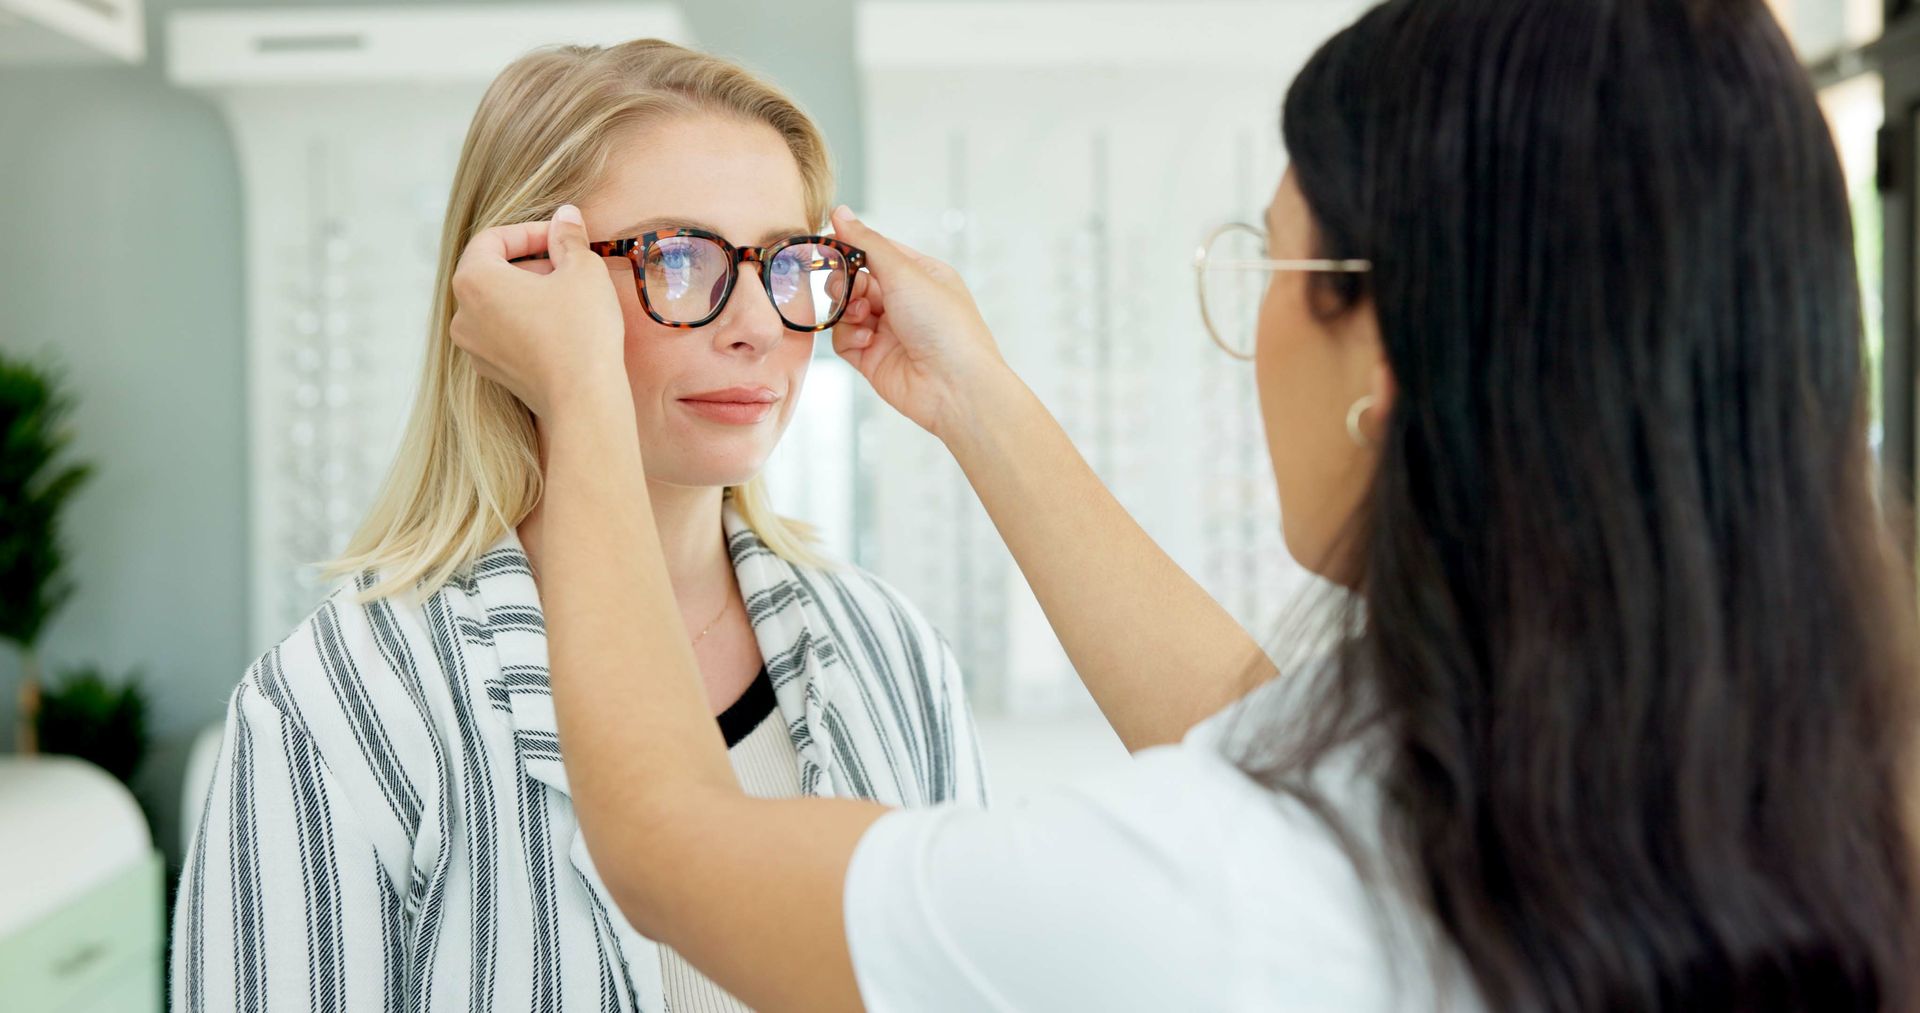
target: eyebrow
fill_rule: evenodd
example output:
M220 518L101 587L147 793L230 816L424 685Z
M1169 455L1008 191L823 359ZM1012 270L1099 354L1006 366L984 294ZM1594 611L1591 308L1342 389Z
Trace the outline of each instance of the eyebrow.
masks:
M725 237L725 232L716 226L684 217L660 216L645 219L613 233L613 238L631 238L650 232L673 228L691 228L713 233ZM767 232L752 245L762 246L793 236L814 234L808 228L801 226L776 228Z

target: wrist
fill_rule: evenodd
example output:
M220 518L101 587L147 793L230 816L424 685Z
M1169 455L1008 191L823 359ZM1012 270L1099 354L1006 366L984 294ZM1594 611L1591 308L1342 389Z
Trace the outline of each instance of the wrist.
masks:
M1025 409L1038 403L1032 392L1011 368L997 357L954 385L956 394L941 424L933 433L959 461L969 454L997 444L999 430L1006 425L1021 426Z
M593 375L569 386L550 392L545 410L539 413L543 424L555 430L612 429L630 435L634 424L632 394L623 372L594 371Z
M559 395L556 405L559 410L580 409L595 411L615 408L630 409L632 404L632 392L622 363L616 360L611 363L577 371L574 380L561 386L555 393Z

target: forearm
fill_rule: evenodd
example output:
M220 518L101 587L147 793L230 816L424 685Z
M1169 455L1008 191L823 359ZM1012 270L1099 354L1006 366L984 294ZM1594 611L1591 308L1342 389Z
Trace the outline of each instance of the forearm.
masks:
M632 433L632 403L610 396L608 406L576 404L549 425L541 570L557 721L575 810L596 865L619 908L640 932L673 946L713 979L761 1009L858 1007L841 915L840 893L854 845L884 809L865 801L808 799L768 801L749 798L740 790L700 686L697 666L673 599Z
M1002 378L981 385L966 421L943 435L1035 593L1076 670L1130 751L1178 740L1195 723L1230 703L1243 691L1249 663L1267 664L1255 640L1147 535L1104 486L1039 399L1009 371Z
M577 815L599 868L609 884L622 883L645 905L651 873L673 866L658 852L680 846L660 833L684 828L686 822L669 817L692 797L737 794L738 788L700 686L697 665L680 620L647 496L639 449L633 437L631 402L620 387L588 393L541 421L549 442L542 507L545 518L539 571L558 730Z

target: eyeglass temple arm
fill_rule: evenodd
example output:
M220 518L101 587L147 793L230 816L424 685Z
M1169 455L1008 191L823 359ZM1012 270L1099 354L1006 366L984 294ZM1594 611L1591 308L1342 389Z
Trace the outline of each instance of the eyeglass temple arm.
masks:
M1198 258L1198 267L1215 269L1294 271L1334 273L1369 273L1372 269L1371 261L1361 259L1333 260L1209 259Z
M611 240L588 243L589 250L603 257L625 256L634 240ZM551 260L550 253L543 251L512 259L508 263L519 263L537 260Z
M594 242L589 244L589 250L604 257L626 256L636 241L630 239ZM848 258L849 266L855 270L865 269L867 265L864 251L852 250ZM535 260L551 260L550 254L544 251L509 260L509 263L518 263Z

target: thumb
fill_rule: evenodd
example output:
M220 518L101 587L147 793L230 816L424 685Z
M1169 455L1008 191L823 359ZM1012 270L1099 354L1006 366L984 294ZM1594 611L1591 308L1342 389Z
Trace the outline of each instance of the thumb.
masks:
M593 259L588 244L586 228L580 211L570 203L558 208L549 224L547 240L548 255L557 270L565 270L572 264L587 262Z
M883 277L896 274L907 268L920 268L920 258L873 229L857 218L846 205L841 205L833 212L832 219L836 237L841 238L865 252L870 266L875 273Z

